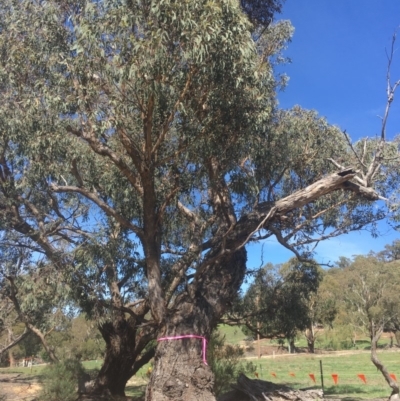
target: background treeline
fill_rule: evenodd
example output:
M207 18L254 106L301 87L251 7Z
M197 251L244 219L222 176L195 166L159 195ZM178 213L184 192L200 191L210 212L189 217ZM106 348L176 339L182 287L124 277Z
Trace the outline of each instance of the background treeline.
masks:
M62 359L68 359L91 360L102 359L104 355L105 344L93 322L87 320L84 314L70 319L66 319L65 324L54 329L48 336L48 342L58 353ZM7 352L2 353L0 362L2 367L11 366L15 366L26 358L35 357L36 361L49 362L49 357L41 343L35 335L28 335L18 344ZM24 327L19 322L7 330L2 330L0 340L1 345L7 344L9 340L9 335L11 331L13 337L17 337L23 333Z
M396 240L381 252L355 256L350 259L342 256L329 268L323 268L316 263L294 259L280 265L267 264L256 273L254 281L242 297L238 301L232 312L224 321L229 324L240 324L245 334L254 337L276 339L282 344L286 342L290 352L296 352L296 344L304 344L304 339L309 352L314 352L316 347L335 350L357 347L357 339L366 338L379 340L383 332L390 332L392 337L391 342L399 345L400 337L400 301L398 294L400 287L400 240Z

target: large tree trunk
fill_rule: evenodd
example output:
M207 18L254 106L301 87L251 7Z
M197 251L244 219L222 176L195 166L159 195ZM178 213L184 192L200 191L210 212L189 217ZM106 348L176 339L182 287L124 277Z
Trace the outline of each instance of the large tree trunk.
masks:
M108 393L114 396L125 396L125 387L127 382L144 364L148 363L153 356L155 352L154 348L150 349L141 356L142 352L151 339L151 334L147 334L140 336L137 332L137 327L133 319L126 319L122 316L112 322L108 322L99 327L101 333L106 343L106 350L103 365L96 379L90 393L97 394L101 394Z
M208 340L219 319L225 311L227 305L235 297L244 277L246 262L246 249L242 249L219 259L217 263L205 264L199 268L203 271L188 288L186 292L178 297L175 303L175 312L168 317L166 325L161 337L171 337L185 335L192 335L203 336ZM192 338L176 339L158 341L153 372L146 393L146 401L216 401L213 391L214 379L213 374L209 366L204 363L202 352L203 348L202 339Z

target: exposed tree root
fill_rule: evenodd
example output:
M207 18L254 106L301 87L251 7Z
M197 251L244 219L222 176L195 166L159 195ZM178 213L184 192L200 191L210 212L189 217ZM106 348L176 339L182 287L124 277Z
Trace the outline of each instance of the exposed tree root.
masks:
M235 389L218 397L217 401L286 401L284 400L293 401L311 401L323 399L323 391L314 389L310 390L295 390L283 385L279 385L271 382L255 379L250 379L241 373L237 380L237 384L231 387Z

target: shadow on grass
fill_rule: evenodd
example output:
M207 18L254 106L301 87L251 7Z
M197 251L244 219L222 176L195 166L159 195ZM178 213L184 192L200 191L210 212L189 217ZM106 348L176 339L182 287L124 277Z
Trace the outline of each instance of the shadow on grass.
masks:
M30 375L19 373L13 373L8 376L4 375L0 375L0 382L11 382L15 383L30 382L41 382L43 379L43 374L28 374Z
M125 387L125 394L128 396L134 397L138 400L142 398L144 401L144 397L146 386L147 385L129 385Z
M365 401L365 399L358 397L340 397L340 401ZM323 397L325 398L323 399L329 400L329 399L334 397L328 395ZM335 400L338 398L334 398Z
M310 386L304 387L304 383L299 383L299 389L303 391L312 390L321 390L321 386L319 385ZM303 387L300 387L301 386Z
M329 396L346 394L368 394L372 391L369 389L364 388L357 385L337 385L335 386L325 387L325 391L324 394L329 397ZM351 397L346 397L350 400L351 399L355 399L357 398ZM344 400L347 399L341 397L343 401Z

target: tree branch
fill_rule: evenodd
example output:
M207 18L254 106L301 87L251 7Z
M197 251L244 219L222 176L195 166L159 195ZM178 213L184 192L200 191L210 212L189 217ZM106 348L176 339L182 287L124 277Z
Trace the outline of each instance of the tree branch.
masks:
M20 336L15 339L10 343L6 346L1 349L0 350L0 357L6 352L10 349L17 345L18 345L18 343L25 339L30 333L26 328L25 330Z
M121 224L122 227L132 230L139 238L143 239L143 231L137 226L133 224L128 220L127 220L119 214L111 207L106 203L101 200L96 193L88 191L87 189L74 186L59 186L54 183L50 183L49 187L53 191L59 193L76 193L81 194L101 208L108 216L114 217L116 221Z

